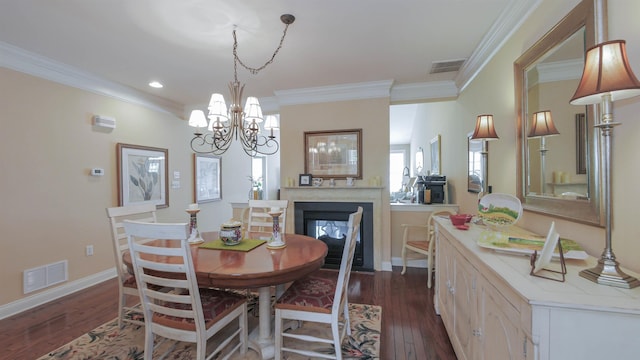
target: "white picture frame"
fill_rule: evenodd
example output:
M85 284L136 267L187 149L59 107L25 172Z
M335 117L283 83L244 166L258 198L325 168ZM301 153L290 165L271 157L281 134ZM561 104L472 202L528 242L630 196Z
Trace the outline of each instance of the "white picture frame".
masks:
M168 149L118 143L116 147L117 167L119 206L125 206L137 204L150 203L155 204L157 208L164 208L168 207L169 201L169 194L167 185L168 179L167 169L168 165Z
M194 199L195 203L204 203L208 202L219 201L222 199L221 186L221 157L207 154L194 154Z

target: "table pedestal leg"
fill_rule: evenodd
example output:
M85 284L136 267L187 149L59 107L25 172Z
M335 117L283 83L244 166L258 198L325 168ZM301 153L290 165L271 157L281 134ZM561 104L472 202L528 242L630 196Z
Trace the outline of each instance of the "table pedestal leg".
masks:
M272 329L271 309L271 292L270 287L263 287L259 289L259 326L251 332L250 337L252 348L260 354L262 359L273 359L275 354L275 344L271 329Z

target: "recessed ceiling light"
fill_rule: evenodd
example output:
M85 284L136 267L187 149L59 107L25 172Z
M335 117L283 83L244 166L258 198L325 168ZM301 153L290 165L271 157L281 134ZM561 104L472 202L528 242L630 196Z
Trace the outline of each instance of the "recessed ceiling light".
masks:
M149 83L149 86L155 88L163 88L163 86L160 82L156 81L153 81Z

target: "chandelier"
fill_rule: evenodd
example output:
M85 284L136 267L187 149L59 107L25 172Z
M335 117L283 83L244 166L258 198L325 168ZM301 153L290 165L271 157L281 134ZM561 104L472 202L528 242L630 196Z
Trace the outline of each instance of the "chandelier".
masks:
M244 87L238 80L237 73L238 63L254 75L273 62L275 57L281 48L287 32L288 26L295 21L295 16L288 14L282 14L280 20L286 25L278 46L269 60L259 68L253 68L246 65L239 59L237 52L238 43L235 28L233 33L234 80L228 84L231 97L231 103L228 109L222 94L214 93L211 97L208 107L208 116L201 110L193 110L189 119L189 125L197 128L191 141L191 149L197 153L208 153L216 155L220 155L226 152L234 140L239 141L245 153L250 156L275 154L279 149L279 144L273 132L279 129L278 121L275 116L268 116L264 119L258 99L254 97L247 97L244 110L241 105ZM263 129L269 131L268 135L262 135L260 125L264 121Z

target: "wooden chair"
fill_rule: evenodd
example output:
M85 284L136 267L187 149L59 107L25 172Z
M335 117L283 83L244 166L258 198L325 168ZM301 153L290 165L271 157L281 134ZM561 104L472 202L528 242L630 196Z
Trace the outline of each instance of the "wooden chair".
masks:
M335 271L318 271L300 280L295 281L275 303L275 360L282 359L282 352L291 352L311 357L318 357L334 359L342 359L341 345L345 335L351 333L349 317L348 294L348 287L355 249L356 239L359 231L363 208L359 207L357 212L350 214L348 225L349 230L346 238L339 272L336 277ZM283 330L283 322L287 319L292 320L316 322L330 324L332 335L331 339L291 333ZM335 355L320 353L310 350L298 349L283 346L284 337L305 341L331 344L335 351Z
M428 274L427 287L431 289L432 281L432 273L434 268L435 234L435 228L433 220L435 216L444 215L448 216L455 213L448 210L444 210L431 213L426 225L414 225L404 224L400 225L404 228L403 235L403 241L402 256L403 268L401 274L405 275L407 264L407 249L427 256L427 262ZM411 240L413 237L411 232L417 230L422 230L422 234L426 229L426 239L420 240Z
M283 212L279 219L281 232L285 232L287 210L288 204L288 200L249 200L248 207L243 210L243 220L247 218L245 225L245 231L266 232L272 232L273 219L269 213L271 208L280 208Z
M138 290L134 276L127 271L122 259L122 253L129 250L129 248L122 221L126 219L157 223L156 212L156 206L153 204L144 204L121 207L112 207L106 209L107 215L110 221L116 267L118 278L119 297L118 310L118 323L121 328L126 321L137 325L144 325L142 314L138 308L133 307L139 303L139 295ZM130 318L125 318L125 311L134 311ZM135 304L129 306L127 300L132 301L132 297L136 299Z
M151 360L154 348L154 336L158 335L164 338L196 344L196 359L203 360L213 358L237 337L239 341L223 359L228 358L239 349L241 354L246 354L248 344L247 305L245 296L212 289L199 289L188 239L190 234L188 224L148 223L125 220L124 226L128 239L135 275L138 282L145 322L145 344L144 359ZM211 354L206 356L206 341L235 320L238 320L238 328L216 346ZM147 243L148 239L163 239L163 246L152 246ZM157 291L157 287L172 288L171 292Z

